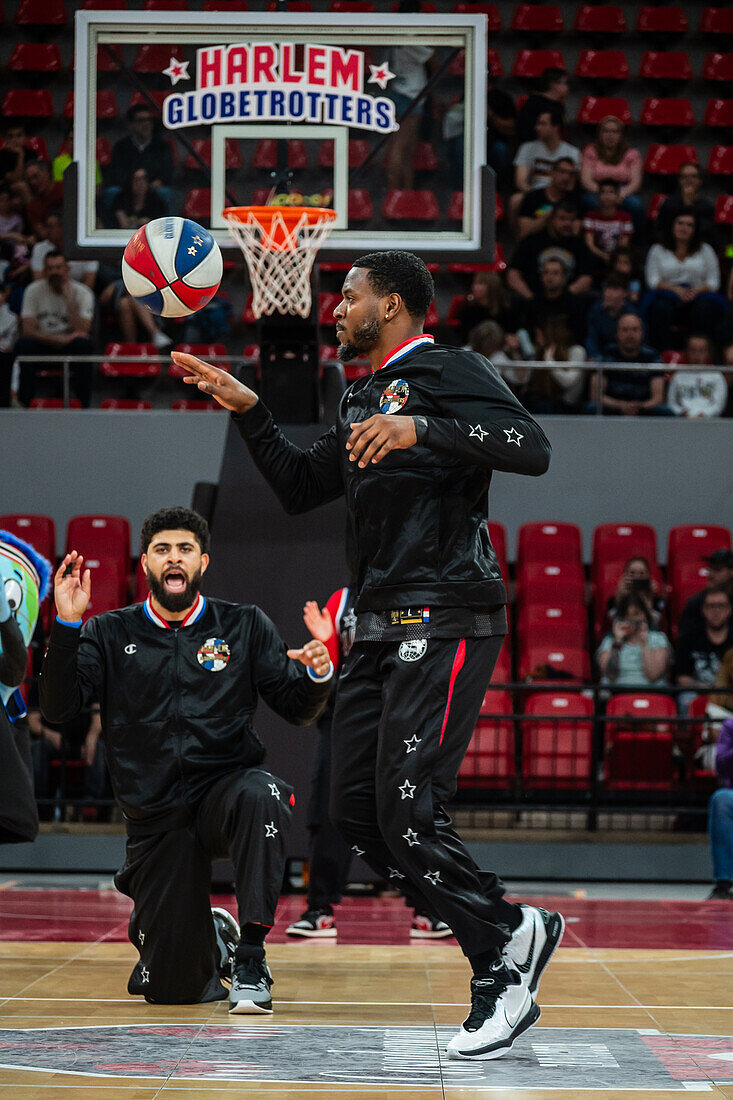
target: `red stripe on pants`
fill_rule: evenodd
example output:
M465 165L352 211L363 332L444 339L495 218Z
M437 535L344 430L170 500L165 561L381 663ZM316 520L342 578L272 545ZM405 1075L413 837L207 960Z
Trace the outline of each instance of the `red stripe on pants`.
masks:
M465 639L461 639L459 643L453 663L450 677L447 702L443 720L439 742L439 746L441 745L447 725L451 704L455 681L459 672L463 666L465 658Z

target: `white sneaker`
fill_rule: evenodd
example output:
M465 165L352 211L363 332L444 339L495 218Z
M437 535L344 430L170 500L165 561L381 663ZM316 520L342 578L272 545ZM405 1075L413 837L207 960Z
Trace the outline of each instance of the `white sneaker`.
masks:
M500 1058L509 1051L518 1037L540 1018L540 1010L517 971L508 968L502 959L492 966L495 976L475 978L471 979L471 1011L458 1032L448 1044L447 1051L449 1059L466 1059L487 1060Z
M522 904L523 916L522 922L503 951L502 957L508 967L516 969L520 973L523 983L533 997L536 994L541 976L553 953L561 941L565 926L563 917L557 912L551 913L541 908Z

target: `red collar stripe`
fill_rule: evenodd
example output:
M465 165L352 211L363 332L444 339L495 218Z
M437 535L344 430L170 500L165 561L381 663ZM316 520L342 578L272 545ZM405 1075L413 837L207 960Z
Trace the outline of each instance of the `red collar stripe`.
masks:
M410 352L416 348L426 343L434 343L434 336L427 334L422 334L418 336L411 338L395 347L383 361L377 369L381 369L386 366L401 359Z
M186 626L198 619L203 612L206 602L204 597L199 593L196 601L186 616L180 623L180 627ZM151 597L149 594L145 601L144 608L149 619L162 629L171 629L170 624L157 613L152 604Z

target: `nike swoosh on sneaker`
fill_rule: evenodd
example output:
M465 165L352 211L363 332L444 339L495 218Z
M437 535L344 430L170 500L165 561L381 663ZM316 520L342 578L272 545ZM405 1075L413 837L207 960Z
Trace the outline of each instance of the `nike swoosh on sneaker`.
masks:
M534 956L536 937L536 927L533 923L533 934L532 939L527 957L524 963L514 962L514 967L523 974L527 974L531 968Z
M507 1011L506 1005L503 1006L504 1015L508 1025L513 1029L521 1019L523 1014L526 1010L526 998L525 998L515 1012L510 1015Z

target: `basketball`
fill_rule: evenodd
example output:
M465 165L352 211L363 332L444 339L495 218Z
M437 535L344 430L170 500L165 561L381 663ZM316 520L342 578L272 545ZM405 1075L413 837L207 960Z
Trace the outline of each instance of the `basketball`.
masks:
M221 282L223 267L220 249L210 232L192 220L169 216L150 221L136 231L125 248L122 263L123 281L130 295L154 313L167 318L185 317L203 308L215 295Z

